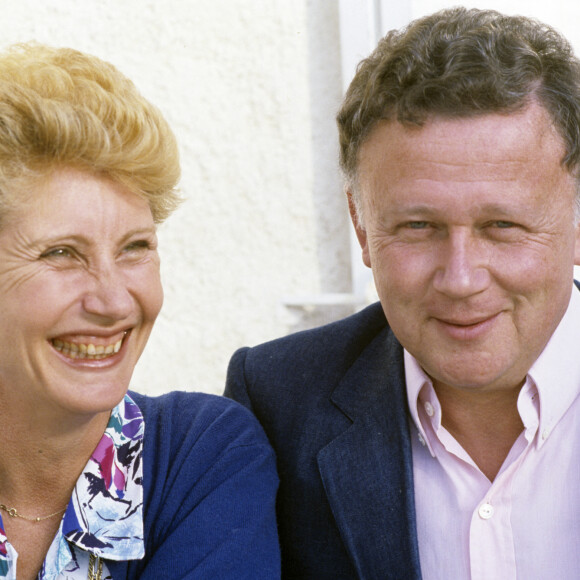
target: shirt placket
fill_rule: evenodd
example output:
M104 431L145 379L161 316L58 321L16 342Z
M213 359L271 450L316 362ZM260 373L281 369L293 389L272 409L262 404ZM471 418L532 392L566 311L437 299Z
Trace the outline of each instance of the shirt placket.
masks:
M530 445L522 434L511 451L517 457L501 471L482 500L473 511L470 524L469 539L469 545L471 569L471 580L516 580L517 574L516 557L511 512L512 508L514 483L521 465L530 449Z

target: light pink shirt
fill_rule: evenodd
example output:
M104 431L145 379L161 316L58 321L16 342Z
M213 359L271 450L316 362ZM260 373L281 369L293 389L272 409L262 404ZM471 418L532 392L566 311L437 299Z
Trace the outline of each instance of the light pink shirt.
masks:
M580 396L580 292L573 290L569 307L543 352L530 370L518 399L518 409L525 428L511 450L493 483L489 481L459 444L441 424L441 409L431 382L412 356L405 351L405 368L408 398L412 416L412 442L419 549L423 580L557 580L580 579Z

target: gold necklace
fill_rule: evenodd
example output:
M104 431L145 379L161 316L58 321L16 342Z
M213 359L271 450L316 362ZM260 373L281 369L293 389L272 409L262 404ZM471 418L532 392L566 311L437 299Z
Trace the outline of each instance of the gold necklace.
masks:
M0 509L8 513L11 518L19 518L33 522L39 522L53 517L65 511L66 507L46 516L28 517L18 513L16 508L9 508L5 505L0 503ZM103 565L101 559L92 553L89 553L88 580L102 580L102 571Z
M102 580L102 569L103 565L101 559L97 556L90 552L89 559L89 563L87 580Z
M18 518L23 519L27 521L34 522L39 522L53 517L64 512L66 509L66 507L46 516L30 517L21 514L14 508L9 508L5 505L0 503L0 509L8 513L11 518Z

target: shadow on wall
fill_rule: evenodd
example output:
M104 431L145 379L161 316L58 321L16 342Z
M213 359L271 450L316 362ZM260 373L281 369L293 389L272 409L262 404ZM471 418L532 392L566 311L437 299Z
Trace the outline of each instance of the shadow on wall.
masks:
M312 156L313 202L316 226L320 296L291 297L285 304L289 332L310 328L342 318L355 312L355 305L347 299L352 291L350 237L350 225L338 162L338 134L335 121L335 116L342 100L342 82L338 2L308 2L308 38L311 135Z

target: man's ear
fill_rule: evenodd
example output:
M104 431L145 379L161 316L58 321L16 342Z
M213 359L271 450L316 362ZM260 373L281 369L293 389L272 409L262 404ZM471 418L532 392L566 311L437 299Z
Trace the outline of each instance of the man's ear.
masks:
M368 244L367 232L364 226L361 222L360 216L353 198L353 193L349 190L347 190L347 194L350 216L360 245L362 250L362 258L363 262L367 267L371 268L371 262Z
M576 266L580 266L580 219L577 219L576 229L575 246L575 258L574 262Z

